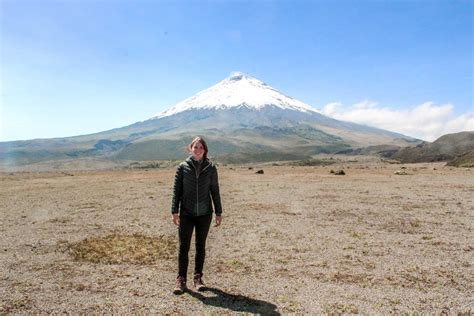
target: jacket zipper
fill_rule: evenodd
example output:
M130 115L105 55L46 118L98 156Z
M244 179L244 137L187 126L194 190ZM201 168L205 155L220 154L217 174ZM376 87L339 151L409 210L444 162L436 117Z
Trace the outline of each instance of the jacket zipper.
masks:
M197 211L197 216L199 216L199 192L198 188L199 174L198 176L197 171L195 168L196 176L196 191L197 205L196 203Z
M198 187L199 175L197 174L197 170L193 162L193 166L195 170L196 178L196 191L197 195L196 196L197 201L196 208L197 206L196 213L198 217L199 215L199 191ZM205 168L201 170L201 174L205 170L211 165L209 163Z

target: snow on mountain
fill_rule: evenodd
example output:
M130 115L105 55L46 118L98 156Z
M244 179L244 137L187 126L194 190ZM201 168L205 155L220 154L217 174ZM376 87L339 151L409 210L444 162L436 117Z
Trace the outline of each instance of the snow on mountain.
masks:
M188 110L195 109L227 109L241 107L245 107L255 110L260 110L267 106L274 106L282 109L299 111L304 113L313 112L320 113L309 105L285 95L261 81L249 75L238 72L235 72L229 77L209 88L200 92L195 95L180 102L166 111L160 113L151 119L156 119L166 117Z

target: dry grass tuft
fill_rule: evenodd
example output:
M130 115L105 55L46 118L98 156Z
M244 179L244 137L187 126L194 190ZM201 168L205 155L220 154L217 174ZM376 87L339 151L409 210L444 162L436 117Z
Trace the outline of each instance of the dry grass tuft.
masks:
M118 264L127 263L145 265L153 264L160 260L174 258L176 251L176 241L171 237L162 236L152 237L139 234L128 235L114 234L103 237L98 237L88 238L75 244L70 245L70 250L73 256L76 261L86 261L95 263L114 264Z
M329 315L354 314L358 314L359 312L358 308L355 305L351 304L334 303L332 304L326 304L324 307L324 312Z
M14 312L12 311L17 311L20 309L26 309L30 308L31 302L31 301L28 297L24 296L19 296L21 297L15 297L10 299L6 302L2 304L0 304L0 314L6 314L4 315Z

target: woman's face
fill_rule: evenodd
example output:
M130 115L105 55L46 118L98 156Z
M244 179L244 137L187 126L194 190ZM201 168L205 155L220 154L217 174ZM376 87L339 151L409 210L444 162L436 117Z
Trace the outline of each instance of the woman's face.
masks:
M200 160L202 159L205 152L205 150L202 144L198 141L196 143L195 142L191 148L192 154L192 155L195 160Z

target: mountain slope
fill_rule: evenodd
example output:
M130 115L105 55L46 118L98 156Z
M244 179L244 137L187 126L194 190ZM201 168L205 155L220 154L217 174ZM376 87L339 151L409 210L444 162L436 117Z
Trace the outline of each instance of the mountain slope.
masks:
M425 142L414 147L408 148L403 148L393 155L392 158L399 160L404 163L428 162L441 161L447 161L468 153L474 151L474 132L468 131L457 133L444 135L436 140L432 143Z

